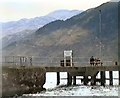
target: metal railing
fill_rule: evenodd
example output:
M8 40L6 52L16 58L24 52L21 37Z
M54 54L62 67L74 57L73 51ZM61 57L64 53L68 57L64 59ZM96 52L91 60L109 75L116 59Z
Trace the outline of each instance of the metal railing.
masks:
M4 65L8 65L13 66L11 65L20 66L60 66L60 61L65 59L62 57L44 57L30 56L4 56L6 57L2 57L2 64ZM72 58L73 60L73 66L90 66L89 57L74 57ZM101 65L105 66L109 66L114 65L114 62L112 60L108 60L106 61L102 61L103 64ZM98 66L101 64L96 65Z

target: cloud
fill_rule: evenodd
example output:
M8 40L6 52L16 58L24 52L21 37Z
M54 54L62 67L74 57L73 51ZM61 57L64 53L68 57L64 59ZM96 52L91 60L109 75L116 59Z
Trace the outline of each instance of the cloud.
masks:
M47 15L47 14L56 10L64 9L73 10L86 10L90 8L96 7L103 3L110 1L111 0L90 0L90 2L87 1L89 0L0 0L0 21L5 22L10 21L14 21L24 18L30 18L42 16Z

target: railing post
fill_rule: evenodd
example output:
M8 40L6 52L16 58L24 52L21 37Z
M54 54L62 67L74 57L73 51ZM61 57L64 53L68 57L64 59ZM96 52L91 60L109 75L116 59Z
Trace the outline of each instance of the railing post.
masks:
M14 55L13 57L13 66L15 64Z
M6 59L7 57L5 55L4 62L6 65Z
M32 66L32 57L29 57L30 61L30 66Z
M22 64L22 60L21 56L19 57L20 61L20 67Z
M26 67L28 63L27 62L27 57L25 57L25 65Z

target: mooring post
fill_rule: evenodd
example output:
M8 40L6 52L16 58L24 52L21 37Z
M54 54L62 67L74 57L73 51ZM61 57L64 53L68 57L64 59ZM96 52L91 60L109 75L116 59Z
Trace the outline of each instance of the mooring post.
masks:
M91 76L91 84L92 86L96 85L96 76Z
M83 81L85 86L86 85L88 84L88 76L84 76Z
M76 76L73 76L73 85L76 85Z
M67 84L68 86L72 84L72 76L69 75L71 74L67 73Z
M120 71L118 71L119 73L119 86L120 84Z
M109 71L109 76L110 80L109 85L113 85L113 72L111 71Z
M60 72L57 72L57 85L61 84L60 83Z
M105 71L101 71L100 73L101 79L101 86L105 86Z

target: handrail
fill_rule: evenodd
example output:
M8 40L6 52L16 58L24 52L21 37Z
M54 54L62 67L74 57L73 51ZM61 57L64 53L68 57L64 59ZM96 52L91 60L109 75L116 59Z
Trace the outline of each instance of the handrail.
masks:
M6 64L17 65L23 66L24 64L24 66L31 65L29 66L36 65L45 65L52 66L56 66L60 65L60 61L64 59L63 57L45 57L31 56L4 56L2 59L2 64ZM83 66L90 65L89 59L91 58L85 57L73 57L72 60L73 58L73 62L72 62L74 66L83 65ZM109 60L105 61L102 61L104 67L104 65L112 65L115 63L113 61Z

